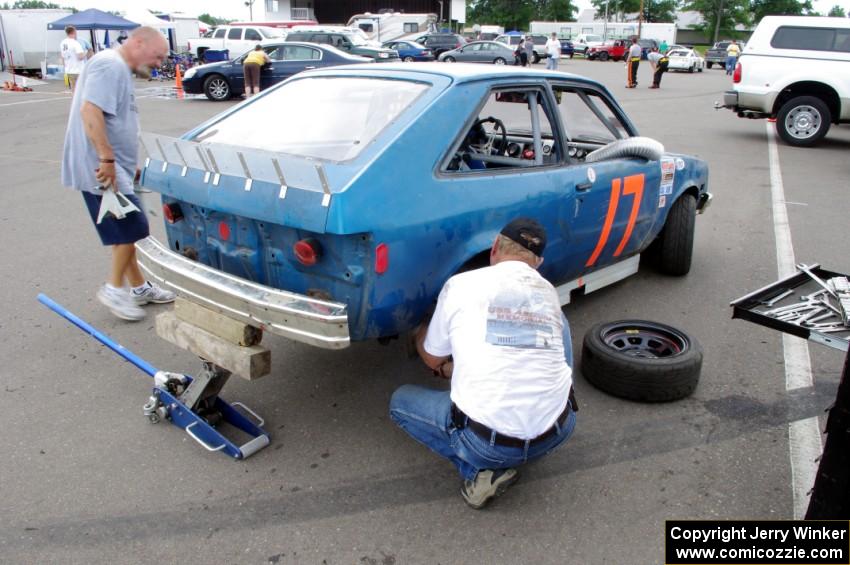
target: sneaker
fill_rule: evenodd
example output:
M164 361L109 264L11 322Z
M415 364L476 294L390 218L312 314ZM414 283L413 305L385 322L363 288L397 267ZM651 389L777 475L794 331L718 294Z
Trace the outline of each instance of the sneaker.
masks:
M161 304L173 302L176 298L176 294L169 290L164 289L153 283L146 281L140 290L134 289L131 291L133 298L138 305L144 305L150 303L157 303Z
M504 493L518 478L518 473L516 469L508 468L510 469L488 470L479 471L474 480L465 480L462 486L461 491L462 496L467 504L474 509L480 509L486 505L490 500Z
M117 317L129 321L138 321L144 319L145 315L144 311L135 301L128 292L122 289L115 289L104 285L98 290L97 295L98 300L103 304Z

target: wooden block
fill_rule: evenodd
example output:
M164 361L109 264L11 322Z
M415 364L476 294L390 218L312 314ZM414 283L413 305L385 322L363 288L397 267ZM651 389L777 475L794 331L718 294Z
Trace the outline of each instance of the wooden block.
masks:
M269 350L261 346L239 346L179 318L172 312L163 312L156 317L156 331L159 336L167 341L191 352L247 380L253 380L270 373L271 362Z
M233 319L182 298L177 298L174 304L174 312L178 318L207 331L232 343L242 346L250 346L257 345L261 342L263 331L258 328Z

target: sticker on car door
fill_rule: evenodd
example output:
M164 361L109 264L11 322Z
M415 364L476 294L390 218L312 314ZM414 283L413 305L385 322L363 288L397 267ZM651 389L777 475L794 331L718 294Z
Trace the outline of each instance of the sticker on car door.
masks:
M668 157L664 157L660 160L661 172L661 179L659 189L659 195L672 195L675 178L676 164L675 159Z

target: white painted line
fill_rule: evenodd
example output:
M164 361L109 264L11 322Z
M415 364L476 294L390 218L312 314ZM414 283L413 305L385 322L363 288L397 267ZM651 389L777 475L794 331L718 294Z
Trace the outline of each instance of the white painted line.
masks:
M70 101L72 96L68 95L67 97L45 98L46 99L29 100L7 103L0 103L0 107L12 106L26 104L31 104L45 102L51 102L59 100L65 100ZM144 95L142 96L136 96L136 99L153 98L159 95Z
M809 493L813 486L817 470L816 458L822 454L821 434L817 417L791 422L789 426L789 445L792 481L793 510L795 519L803 519L808 506ZM778 152L773 124L766 121L772 204L778 273L780 279L796 273L795 259L787 210ZM813 382L808 344L804 339L782 334L787 391L812 387Z

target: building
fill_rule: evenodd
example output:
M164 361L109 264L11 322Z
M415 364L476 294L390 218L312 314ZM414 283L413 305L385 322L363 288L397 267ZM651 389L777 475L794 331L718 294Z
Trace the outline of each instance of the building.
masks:
M462 24L466 22L466 0L398 0L391 2L384 0L255 0L253 7L253 20L258 21L315 20L323 24L346 24L354 14L370 12L375 13L388 9L399 12L414 13L432 13L440 15L443 22L456 22Z

